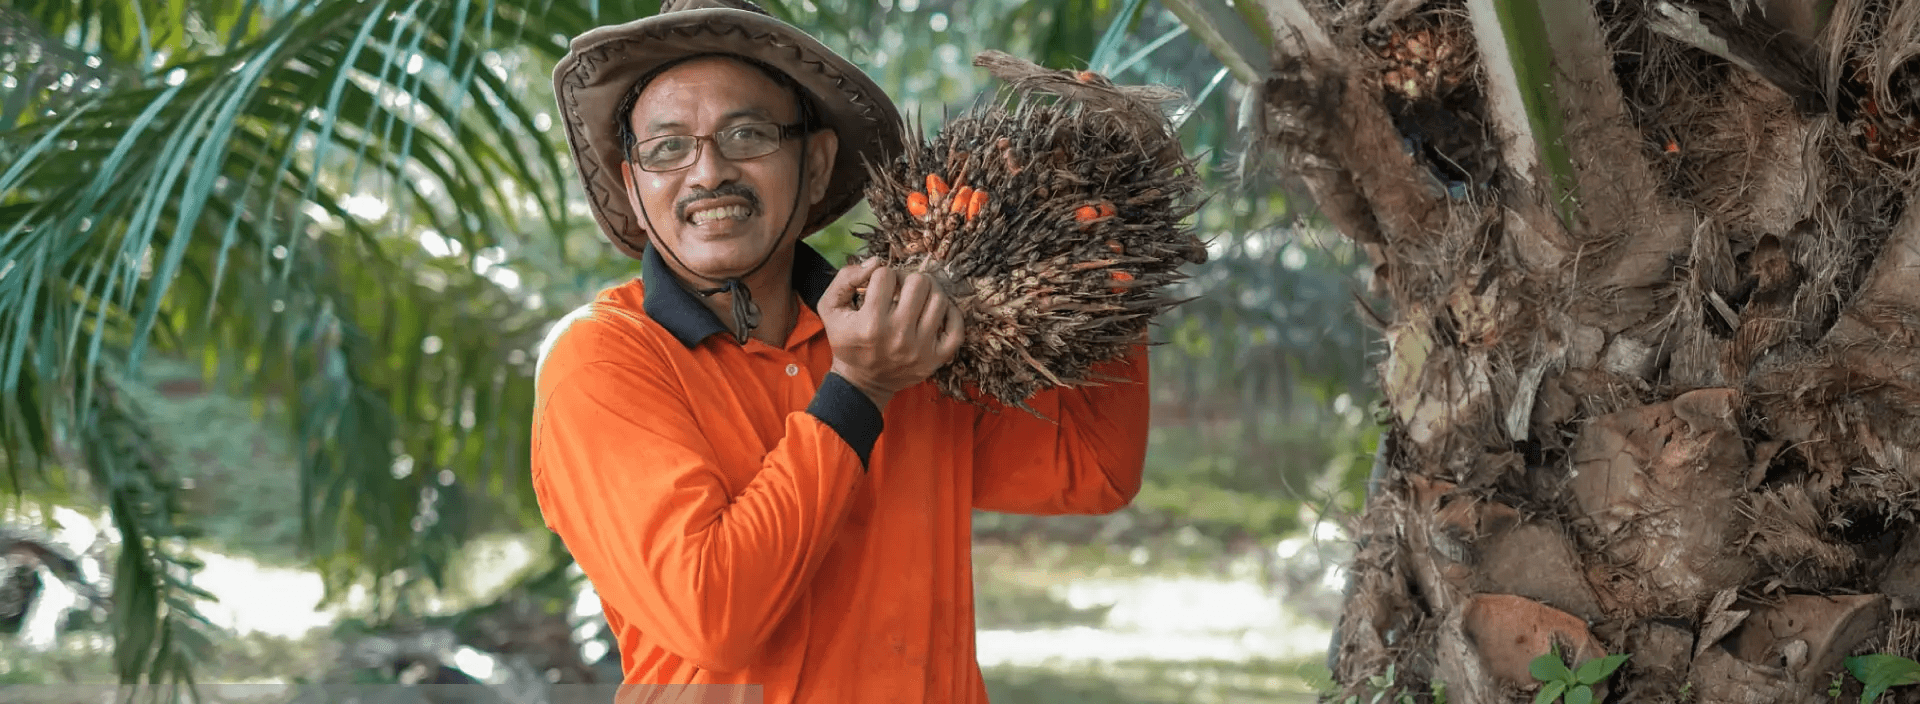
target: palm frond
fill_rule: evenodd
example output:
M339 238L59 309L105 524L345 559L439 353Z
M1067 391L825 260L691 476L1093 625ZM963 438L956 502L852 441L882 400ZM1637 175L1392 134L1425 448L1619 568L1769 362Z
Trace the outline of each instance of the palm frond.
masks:
M580 26L557 26L556 17L592 22L579 8L538 8L512 3L295 3L270 16L255 2L215 3L182 16L171 2L129 4L22 3L11 10L32 21L43 44L122 72L60 100L27 97L36 84L10 80L0 104L20 107L0 149L10 167L0 170L0 262L0 436L14 490L31 480L19 471L56 456L62 434L73 440L124 541L115 575L116 663L124 681L189 681L200 635L185 538L154 443L117 391L116 369L135 379L148 350L208 358L209 372L237 389L286 398L300 439L309 547L336 587L370 574L380 584L438 580L466 532L461 482L485 483L510 495L522 488L500 464L522 461L531 395L524 360L550 315L482 272L506 263L477 258L512 241L531 218L553 233L567 230L563 166L538 117L549 110L521 78L496 69L506 54L550 58ZM423 235L460 243L465 258L433 257L419 247ZM418 458L414 473L394 471L402 456ZM73 408L60 424L50 409Z
M96 486L109 487L109 506L122 547L114 571L111 614L115 637L114 659L123 684L192 684L196 667L210 653L209 622L196 609L195 602L211 596L191 584L191 575L201 564L184 554L184 542L194 534L176 520L179 485L141 412L107 375L101 375L73 419L89 477Z

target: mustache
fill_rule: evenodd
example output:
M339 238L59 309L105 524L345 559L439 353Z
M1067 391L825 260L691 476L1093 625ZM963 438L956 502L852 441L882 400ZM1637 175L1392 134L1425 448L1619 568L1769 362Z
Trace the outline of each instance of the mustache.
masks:
M698 189L676 202L675 207L677 219L684 222L687 217L687 210L693 203L725 197L738 197L746 200L749 208L756 212L760 209L761 202L756 193L751 187L739 182L731 182L714 189Z

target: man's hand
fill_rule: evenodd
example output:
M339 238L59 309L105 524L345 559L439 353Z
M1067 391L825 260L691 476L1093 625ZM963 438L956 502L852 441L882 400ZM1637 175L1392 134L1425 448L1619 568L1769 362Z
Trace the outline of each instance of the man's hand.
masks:
M964 339L961 314L930 276L918 273L902 276L873 259L841 270L823 296L819 313L834 352L833 371L864 391L882 411L894 394L924 380L953 357ZM860 308L853 307L856 290L864 285L866 292Z

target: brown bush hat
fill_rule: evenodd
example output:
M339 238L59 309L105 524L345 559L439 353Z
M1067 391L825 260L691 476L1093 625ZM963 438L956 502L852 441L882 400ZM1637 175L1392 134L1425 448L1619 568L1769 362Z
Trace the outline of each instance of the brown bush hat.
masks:
M750 57L786 73L810 93L824 126L837 131L839 145L826 196L810 213L801 235L808 236L843 216L862 199L869 177L868 162L879 167L901 150L903 122L892 100L861 70L802 31L775 18L747 0L665 0L659 14L622 24L596 28L576 37L554 71L554 87L568 141L590 207L603 232L623 253L639 259L648 237L642 220L634 213L625 194L619 166L624 157L616 126L618 106L636 81L664 63L696 54L721 53Z

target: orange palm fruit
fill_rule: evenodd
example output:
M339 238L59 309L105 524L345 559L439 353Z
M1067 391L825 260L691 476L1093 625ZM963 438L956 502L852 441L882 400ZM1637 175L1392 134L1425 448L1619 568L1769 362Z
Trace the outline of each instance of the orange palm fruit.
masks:
M969 186L960 186L954 193L949 209L955 212L964 212L965 207L970 203L971 197L974 192L973 188Z

